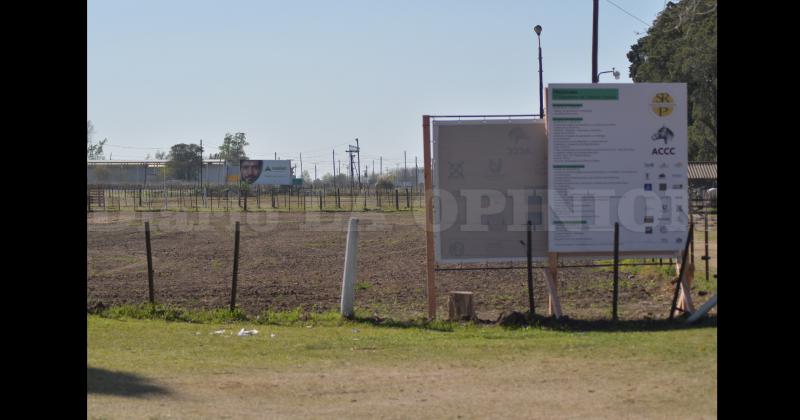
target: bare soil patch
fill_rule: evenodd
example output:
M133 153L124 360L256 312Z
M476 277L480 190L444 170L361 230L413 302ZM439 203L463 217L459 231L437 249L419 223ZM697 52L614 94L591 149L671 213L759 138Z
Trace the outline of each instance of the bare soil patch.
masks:
M234 242L234 221L240 221L241 229L237 305L248 314L255 315L266 310L280 311L301 308L305 311L337 310L339 305L347 222L351 216L360 218L360 232L356 307L378 315L399 318L415 317L425 313L425 253L424 212L310 212L306 213L266 212L239 213L207 212L100 212L88 214L87 275L87 307L147 302L147 272L143 221L150 221L157 302L193 309L223 308L229 306ZM496 320L503 312L528 311L526 270L522 268L511 270L437 272L438 314L446 314L447 291L468 290L475 293L476 312L480 318ZM564 313L574 319L610 318L613 280L609 270L574 268L559 270L559 289ZM621 319L657 319L667 317L674 287L659 273L637 274L623 266L621 272L619 311ZM541 270L535 270L534 293L537 314L547 313L547 294ZM712 295L698 296L693 293L697 306Z

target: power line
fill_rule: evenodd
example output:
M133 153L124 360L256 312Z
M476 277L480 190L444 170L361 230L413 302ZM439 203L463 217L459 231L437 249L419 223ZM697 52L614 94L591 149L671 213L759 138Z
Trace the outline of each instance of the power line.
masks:
M144 147L121 145L111 144L107 144L103 147L119 148L123 149L146 150L170 150L172 146L162 147ZM327 149L316 149L312 150L298 152L294 153L282 153L278 151L277 153L283 156L297 158L299 153L307 153L309 157L313 158L318 157L324 157L324 154L315 154L311 152L326 150ZM272 151L268 152L258 151L251 151L250 154L257 155L271 155L276 152ZM333 146L338 147L343 146L349 143L344 143Z
M642 23L646 26L648 27L651 25L634 15L629 12L618 5L614 3L610 0L605 0L609 3L613 5L624 12L625 13L641 22Z
M152 150L156 150L169 149L172 147L160 148L144 147L124 146L120 145L106 144L105 147L110 147L126 149L131 149Z
M305 153L309 156L313 156L315 151L316 152L323 152L329 150L330 147L339 147L344 146L350 144L348 143L340 143L342 144L338 144L331 146L327 146L326 148L322 148L309 150L303 150L299 152L293 152L296 153ZM278 154L290 156L288 155L295 155L292 153L282 153L281 151L277 151Z

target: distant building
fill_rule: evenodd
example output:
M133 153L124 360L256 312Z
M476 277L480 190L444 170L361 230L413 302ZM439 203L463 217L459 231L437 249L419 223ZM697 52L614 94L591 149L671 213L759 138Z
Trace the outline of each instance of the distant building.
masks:
M197 181L187 181L170 178L164 170L167 160L87 160L87 185L157 185L193 184ZM231 183L231 179L235 179L233 183L238 182L239 172L238 166L227 165L223 159L208 159L203 161L202 172L202 181L207 184L220 184Z
M688 167L688 183L690 198L697 199L704 198L704 192L711 188L717 188L717 162L704 161L702 162L689 162Z

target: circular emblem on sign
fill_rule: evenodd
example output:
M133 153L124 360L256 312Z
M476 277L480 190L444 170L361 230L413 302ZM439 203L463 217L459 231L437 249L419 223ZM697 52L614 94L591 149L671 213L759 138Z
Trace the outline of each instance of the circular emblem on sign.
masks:
M674 103L673 99L670 94L666 92L662 92L656 94L653 98L651 106L654 113L661 117L669 116L672 112L674 107Z

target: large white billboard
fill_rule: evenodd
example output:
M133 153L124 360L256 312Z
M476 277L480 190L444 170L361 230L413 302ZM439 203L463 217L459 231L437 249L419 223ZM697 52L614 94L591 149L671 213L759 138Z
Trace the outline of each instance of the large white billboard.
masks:
M292 185L293 181L292 182L291 160L240 160L240 172L241 180L249 184L258 185Z
M687 92L685 83L637 83L633 84L549 84L547 94L548 154L549 176L549 248L551 252L591 253L612 251L614 222L620 223L620 252L652 252L665 255L682 251L688 230L688 193L687 165L688 159Z
M432 159L434 198L434 238L435 260L440 263L474 263L512 261L526 261L526 244L527 220L533 221L532 250L534 258L541 259L547 256L546 207L547 168L546 164L547 144L544 120L530 119L507 119L503 120L468 121L433 120L433 154Z

